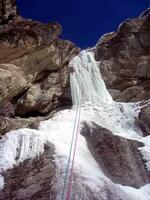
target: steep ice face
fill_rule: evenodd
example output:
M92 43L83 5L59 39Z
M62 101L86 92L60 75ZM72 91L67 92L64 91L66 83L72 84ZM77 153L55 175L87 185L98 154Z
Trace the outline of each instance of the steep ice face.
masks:
M103 127L107 128L114 134L120 135L124 137L141 141L150 147L150 138L144 141L142 137L134 129L134 124L135 118L138 114L140 109L138 104L130 103L127 104L114 102L109 94L103 81L96 61L94 59L94 55L88 51L83 51L70 62L70 67L72 67L73 71L70 76L73 103L75 106L70 110L65 110L58 113L51 119L40 123L39 130L23 129L14 131L7 134L0 142L0 173L18 164L29 157L33 159L44 151L44 143L49 142L55 146L55 154L54 156L56 168L56 175L53 181L53 188L57 195L57 200L61 199L69 154L76 115L76 108L81 98L81 110L80 125L85 121L89 123L93 121ZM114 183L107 178L99 166L96 162L88 149L85 138L79 134L78 139L77 148L74 166L74 170L72 184L72 199L92 200L90 199L99 200L106 200L110 199L117 200L145 200L150 199L150 195L149 191L150 185L145 186L138 190L130 187L124 187ZM4 179L0 174L0 190L4 183ZM141 150L148 155L149 148Z
M70 80L72 97L73 104L76 105L78 104L80 96L81 96L82 100L82 104L83 104L87 101L92 102L90 103L98 105L104 102L110 103L112 102L112 98L108 92L106 88L105 84L101 76L98 65L94 58L94 54L91 52L86 51L82 51L79 55L74 58L73 59L70 63L70 67L74 70L73 71L70 76Z
M135 117L137 117L140 111L138 104L130 103L126 103L114 102L112 98L107 90L106 86L101 76L98 62L95 62L94 55L91 51L87 51L83 50L79 55L73 58L69 65L72 69L70 75L70 80L71 90L73 105L78 105L80 101L82 108L82 114L81 116L84 121L88 121L87 120L96 122L99 125L108 129L115 134L125 136L127 132L127 136L138 136L138 134L134 131L134 127Z
M19 129L21 130L13 131L9 133L1 139L0 144L0 174L3 170L4 171L13 167L13 166L18 164L29 158L33 158L32 159L38 156L44 152L44 142L45 142L43 138L42 139L40 135L41 133L39 131L30 129Z

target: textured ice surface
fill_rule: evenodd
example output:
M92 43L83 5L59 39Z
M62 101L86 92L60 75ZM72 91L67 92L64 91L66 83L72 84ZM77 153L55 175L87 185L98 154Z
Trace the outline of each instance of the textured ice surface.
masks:
M24 129L13 131L5 135L1 141L0 139L0 173L18 164L26 159L31 158L33 159L43 153L44 149L44 144L47 142L51 142L55 147L55 153L54 157L56 168L56 175L53 181L53 188L57 193L57 200L61 200L62 191L67 165L71 142L74 127L77 105L79 101L79 97L82 96L82 103L80 123L80 129L84 121L89 123L94 122L110 130L115 135L119 135L123 137L143 142L146 146L139 149L142 153L143 157L147 160L146 164L148 169L150 168L150 137L143 138L141 135L140 130L136 129L134 124L135 120L139 113L140 109L139 104L129 103L120 103L114 102L108 92L99 72L98 66L91 52L83 51L71 61L70 66L74 68L74 71L71 75L71 86L74 105L72 109L59 112L51 119L41 122L38 130ZM150 200L150 183L139 189L135 189L131 187L123 186L114 183L105 176L89 151L84 137L79 134L78 139L77 148L74 166L74 173L72 185L72 195L73 199L92 200L90 199L101 200L107 200L111 198L114 200ZM0 188L2 188L4 183L3 177L0 174ZM73 141L73 147L75 144Z
M40 131L38 131L30 129L21 129L19 130L13 131L5 135L1 141L0 139L0 172L11 168L21 162L29 158L34 158L41 154L44 150L44 141L41 137L40 135L41 135Z
M89 52L84 50L77 56L71 61L69 65L72 67L74 72L69 76L71 76L70 80L72 96L73 104L77 105L79 100L80 94L82 99L82 105L86 101L90 101L91 103L99 105L103 102L111 103L112 102L112 98L108 92L106 88L105 84L101 76L98 65L94 58L94 56L89 50Z

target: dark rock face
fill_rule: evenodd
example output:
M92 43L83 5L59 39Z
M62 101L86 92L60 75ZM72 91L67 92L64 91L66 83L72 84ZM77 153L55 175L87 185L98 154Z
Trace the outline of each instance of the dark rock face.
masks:
M100 69L103 77L107 86L115 100L128 102L129 101L139 101L144 100L150 98L150 46L150 28L149 9L141 17L133 19L129 19L122 23L119 27L118 31L103 36L103 37L97 45L95 52L95 56L96 60L101 61Z
M42 121L47 120L53 117L53 116L55 112L51 112L50 114L45 116L39 117L20 118L20 117L11 118L2 116L0 116L0 134L3 135L4 135L4 134L17 129L26 128L38 129L39 123ZM1 135L0 137L1 139Z
M6 23L10 20L17 16L18 14L16 6L16 0L1 0L0 3L0 24L2 23Z
M14 199L19 200L38 200L36 199L42 200L55 199L55 195L52 191L52 180L55 174L55 167L52 156L54 152L53 147L50 145L45 145L45 152L38 158L32 161L33 160L27 160L12 169L6 171L3 175L5 179L5 185L4 189L0 191L0 200L10 200Z
M14 117L15 113L15 109L13 105L14 104L12 104L9 102L6 103L2 105L0 105L0 116L9 117Z
M108 130L97 125L93 123L92 127L85 124L82 130L82 133L86 138L88 145L89 148L91 152L107 177L111 179L113 182L138 188L150 182L150 172L147 171L145 165L144 161L142 157L138 148L143 146L143 144L139 142L132 140L127 139L119 136L115 136Z
M141 110L141 111L137 120L137 124L141 129L143 133L144 136L146 136L150 135L150 107L148 106L142 109Z

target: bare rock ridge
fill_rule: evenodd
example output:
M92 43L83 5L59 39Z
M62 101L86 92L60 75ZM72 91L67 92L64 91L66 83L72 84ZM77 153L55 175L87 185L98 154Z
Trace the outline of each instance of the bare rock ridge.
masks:
M0 106L11 102L15 110L14 121L20 122L21 121L28 126L29 120L20 120L16 119L16 116L20 117L32 117L45 116L47 115L56 109L60 109L65 106L71 106L71 101L69 81L69 77L68 64L71 58L79 53L80 49L75 46L72 42L66 40L62 40L59 38L62 30L60 25L56 23L42 24L43 23L21 18L18 13L15 0L0 0L0 49L3 49L0 52ZM22 127L22 124L15 123L18 124L16 128ZM0 132L4 134L8 129L2 130ZM37 121L37 117L30 122Z
M150 28L149 9L147 9L140 17L132 19L128 19L123 22L119 27L117 32L109 33L103 36L97 45L95 55L96 60L101 61L101 72L107 86L115 100L120 101L138 101L145 100L150 98L150 58L150 38L149 36L150 32Z

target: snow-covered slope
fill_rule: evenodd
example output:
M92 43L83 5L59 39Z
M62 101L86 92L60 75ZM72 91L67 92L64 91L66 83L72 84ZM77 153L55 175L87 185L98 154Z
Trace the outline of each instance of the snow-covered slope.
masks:
M71 143L74 149L76 142L76 134L72 140L74 129L75 133L79 132L78 136L76 153L75 158L71 191L71 196L73 200L77 199L88 200L106 200L110 199L115 200L150 200L150 184L137 189L130 187L116 184L105 175L101 168L93 157L88 148L85 138L79 133L82 128L82 123L87 122L90 126L90 122L94 122L100 126L106 128L112 132L112 134L143 142L146 146L139 149L147 161L147 167L150 171L150 137L143 138L141 131L137 128L135 128L135 119L138 115L140 110L140 103L118 103L113 101L107 90L104 82L99 71L98 65L94 58L93 52L87 51L83 51L70 62L70 67L74 69L71 75L71 82L72 98L74 105L71 110L66 110L58 112L53 118L46 121L41 122L38 130L26 129L17 130L6 134L0 142L0 173L29 158L33 159L44 152L44 144L48 142L52 143L55 148L55 152L54 159L56 167L56 174L53 180L53 191L55 191L57 200L66 199L66 195L68 189L71 164L69 166L68 172L66 177L69 153L72 161L73 157L73 151L70 152ZM5 179L1 174L0 181L0 186L2 189ZM64 181L67 176L67 182ZM75 118L77 122L75 125ZM80 121L79 126L78 125L78 121Z

